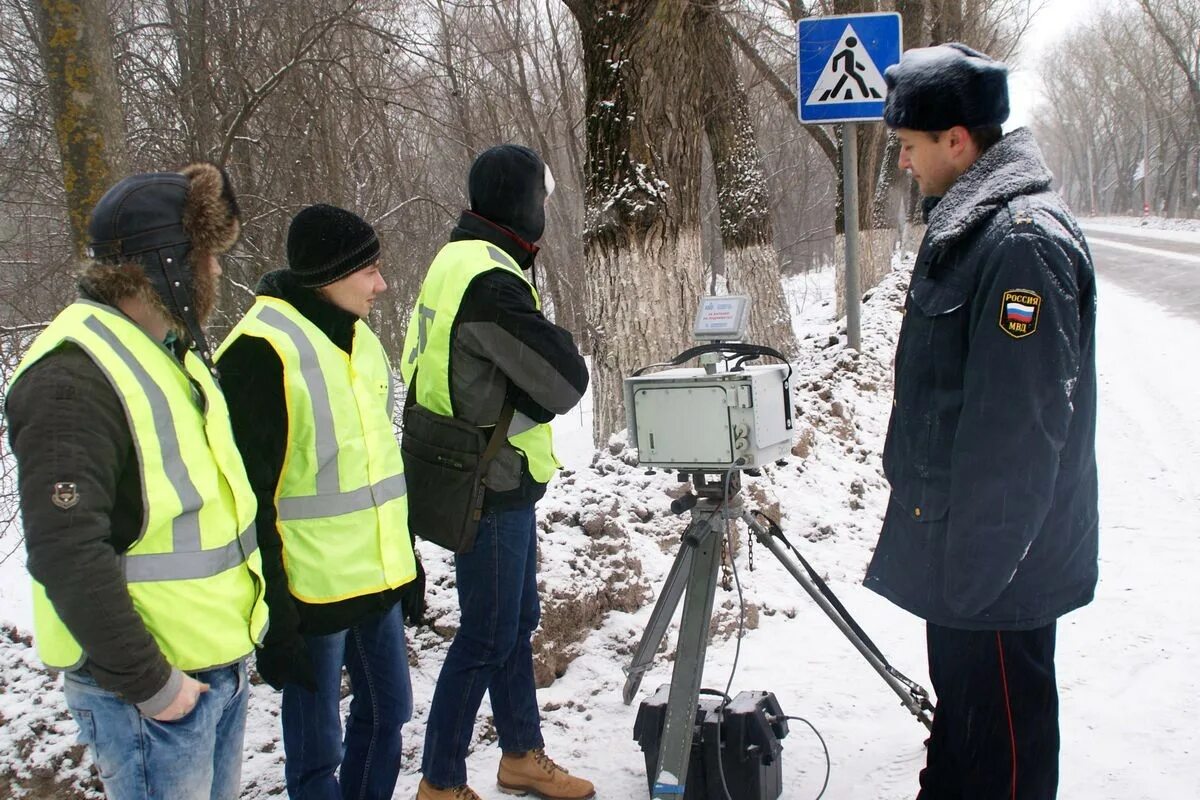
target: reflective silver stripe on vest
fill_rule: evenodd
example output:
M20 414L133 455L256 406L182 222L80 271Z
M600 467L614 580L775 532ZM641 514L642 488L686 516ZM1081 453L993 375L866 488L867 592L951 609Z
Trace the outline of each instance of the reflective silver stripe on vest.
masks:
M182 510L172 521L172 549L175 554L201 552L200 522L199 514L203 499L191 478L181 453L181 449L170 407L166 395L133 354L102 321L93 315L84 322L85 326L107 344L130 370L149 402L156 435L159 445L165 475L178 496ZM150 498L143 499L150 503Z
M289 521L339 516L381 506L406 494L406 483L404 475L400 474L382 480L372 485L348 492L326 495L280 498L277 502L278 520Z
M521 412L514 412L508 431L508 436L513 437L532 429L536 427L540 424Z
M284 314L269 306L264 306L258 314L259 319L288 337L299 354L301 373L313 410L316 454L318 467L316 478L316 490L319 495L338 494L340 490L340 478L337 461L338 445L329 393L315 348L302 329Z
M436 310L428 308L422 304L418 304L417 314L418 332L417 342L409 353L408 364L414 363L418 357L427 347L429 332L436 318Z
M495 246L489 244L487 247L489 254L496 263L508 271L513 272L520 268L514 266L514 260Z
M142 582L193 580L212 577L242 564L258 547L255 524L251 525L236 539L219 548L185 553L135 554L122 557L127 583Z

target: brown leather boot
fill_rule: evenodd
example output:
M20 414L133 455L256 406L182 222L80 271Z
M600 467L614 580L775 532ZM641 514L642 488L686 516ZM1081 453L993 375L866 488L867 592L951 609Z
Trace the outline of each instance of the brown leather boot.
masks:
M435 787L422 778L417 791L416 800L482 800L479 796L465 784L455 787L440 789Z
M501 759L497 777L498 788L504 793L518 795L532 794L544 800L587 800L594 797L594 787L591 782L572 776L548 757L542 748L522 754L504 754Z

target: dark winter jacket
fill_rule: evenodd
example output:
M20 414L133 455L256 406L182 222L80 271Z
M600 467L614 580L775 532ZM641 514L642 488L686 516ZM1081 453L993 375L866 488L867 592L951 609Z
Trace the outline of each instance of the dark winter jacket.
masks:
M168 662L132 604L120 557L136 540L142 528L144 510L138 460L122 401L98 365L80 347L66 342L24 372L10 390L6 402L10 444L18 465L20 501L29 572L44 588L57 613L87 655L83 668L103 688L136 705L149 717L165 710L178 690L183 675ZM55 483L76 483L78 502L68 510L51 503ZM84 290L84 299L101 302Z
M267 340L243 335L225 350L218 361L220 383L228 403L234 434L258 502L257 528L271 622L263 644L268 649L295 647L301 634L324 635L349 628L396 605L406 590L402 587L331 603L308 604L291 596L283 563L282 543L276 524L275 496L285 456L289 432L282 361ZM299 286L290 270L278 270L265 275L257 289L257 294L282 299L294 307L347 353L351 353L357 316L325 301L315 291Z
M934 624L965 629L1032 629L1091 601L1097 577L1098 522L1095 450L1096 384L1094 341L1096 296L1092 260L1080 230L1058 195L1049 189L1051 177L1031 133L1021 128L987 150L932 209L913 274L896 355L894 405L883 458L892 492L882 532L864 584L902 607Z
M527 284L506 270L496 269L476 277L465 292L451 330L451 401L457 417L478 426L494 426L507 396L516 410L538 422L548 422L577 405L590 380L585 363L568 331L552 323L535 306ZM545 493L545 485L535 481L529 473L524 457L508 444L503 445L489 467L485 505L490 508L512 508L536 502ZM449 237L451 241L482 240L501 248L524 268L531 267L536 250L503 228L467 211Z

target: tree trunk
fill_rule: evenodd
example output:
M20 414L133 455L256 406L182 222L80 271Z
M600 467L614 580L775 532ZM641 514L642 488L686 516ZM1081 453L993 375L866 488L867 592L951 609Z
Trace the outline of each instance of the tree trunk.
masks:
M679 66L697 63L699 42L685 29L690 6L670 0L564 0L580 24L586 87L587 143L585 242L587 314L593 339L594 431L598 444L626 426L622 400L622 380L637 368L673 356L691 344L690 330L696 304L707 288L701 246L699 187L702 124L698 110L702 85L697 71Z
M931 44L941 44L954 41L960 41L962 37L964 20L963 15L962 0L934 0L933 5L931 31Z
M752 300L749 340L771 346L785 353L795 352L796 344L789 311L780 280L780 257L775 247L769 192L746 93L739 79L731 43L715 16L721 12L715 8L696 7L696 20L707 57L701 63L710 99L704 122L714 168L728 293L749 295Z
M86 248L88 219L96 203L124 169L124 127L112 53L113 43L106 3L101 0L38 0L35 6L40 51L47 81L61 161L68 214L77 253L82 255Z
M187 143L189 160L212 159L218 143L216 128L217 114L213 106L210 80L207 25L208 0L173 0L167 3L167 11L175 40L175 47L179 64L179 106L186 129L190 132Z
M440 28L440 36L439 47L449 86L449 96L447 100L454 113L459 130L458 139L463 151L464 163L470 164L478 152L473 131L468 98L460 79L453 46L450 20L443 0L438 0L437 6Z

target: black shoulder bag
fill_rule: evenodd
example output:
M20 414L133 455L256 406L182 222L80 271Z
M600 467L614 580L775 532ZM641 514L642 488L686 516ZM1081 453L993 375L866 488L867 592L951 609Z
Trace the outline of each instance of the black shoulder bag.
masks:
M480 428L460 420L433 412L416 403L416 375L415 371L405 402L401 443L407 489L409 528L418 536L458 554L472 551L481 517L485 491L484 481L489 464L506 439L514 411L512 404L506 400L497 423L488 438Z

